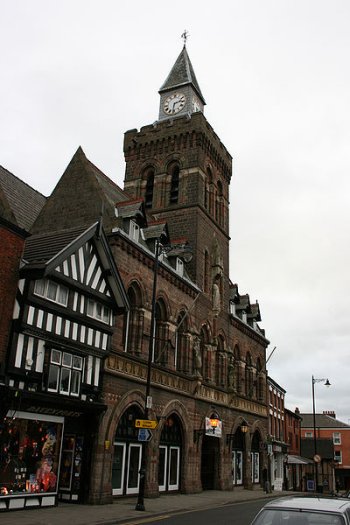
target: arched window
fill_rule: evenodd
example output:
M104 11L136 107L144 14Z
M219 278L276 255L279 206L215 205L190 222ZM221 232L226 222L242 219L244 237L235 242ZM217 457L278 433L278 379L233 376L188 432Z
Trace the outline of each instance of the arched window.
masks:
M164 301L160 299L156 304L155 313L155 327L154 350L154 361L156 364L160 364L164 366L168 365L169 339L169 332L167 320L167 310Z
M212 173L210 168L208 167L207 169L204 190L204 206L211 214L213 211L213 178Z
M217 191L216 208L215 212L217 221L222 227L224 224L224 208L223 191L223 187L221 181L218 181L217 186Z
M175 358L176 364L176 369L181 372L189 372L190 368L190 336L188 332L188 319L184 310L179 315L177 319L176 340L176 354Z
M203 288L205 293L209 293L209 282L210 284L209 273L210 263L209 258L209 254L207 250L205 250L204 253L204 265Z
M172 166L170 170L171 180L170 190L169 203L171 204L175 204L178 202L179 192L179 178L180 170L178 165L177 164Z
M256 396L258 401L263 401L264 397L264 390L265 392L264 385L264 380L260 357L257 359L256 374Z
M236 345L234 349L234 387L238 394L239 393L240 393L242 389L241 374L241 361L240 350L238 346Z
M246 355L245 377L245 393L247 397L252 398L253 396L253 391L254 387L253 383L253 379L252 362L250 353L248 352Z
M205 380L211 380L211 353L208 348L210 340L209 336L209 332L207 326L203 326L200 333L200 348L202 359L202 374Z
M127 348L130 353L134 353L140 355L142 351L142 344L144 325L144 311L142 307L142 294L140 289L137 283L132 283L128 290L128 296L130 304L129 318L128 337L128 341Z
M151 167L145 172L146 183L144 199L146 209L147 208L151 208L153 204L154 179L154 171Z
M217 385L222 387L225 386L226 370L226 364L224 350L225 352L225 344L223 336L219 334L218 338L218 342L216 356L216 381Z

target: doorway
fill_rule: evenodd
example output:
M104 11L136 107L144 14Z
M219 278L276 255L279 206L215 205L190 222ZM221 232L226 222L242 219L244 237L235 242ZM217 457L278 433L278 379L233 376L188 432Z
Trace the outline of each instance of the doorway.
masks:
M201 482L203 490L212 490L219 489L219 462L220 458L219 449L219 439L213 436L204 435L202 444L201 467Z

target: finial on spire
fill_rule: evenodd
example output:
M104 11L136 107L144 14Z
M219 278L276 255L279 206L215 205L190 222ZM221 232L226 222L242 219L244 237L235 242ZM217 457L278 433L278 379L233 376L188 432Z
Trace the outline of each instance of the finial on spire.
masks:
M189 36L190 36L187 30L185 29L181 36L182 40L183 38L184 46L186 46L186 43Z

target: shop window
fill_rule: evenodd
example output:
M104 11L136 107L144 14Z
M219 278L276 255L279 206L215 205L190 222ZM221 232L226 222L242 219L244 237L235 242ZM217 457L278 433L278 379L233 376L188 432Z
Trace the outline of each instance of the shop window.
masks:
M46 279L41 279L36 281L35 280L34 294L64 306L67 306L68 300L68 288L50 280Z
M80 387L82 378L83 364L84 361L82 357L65 352L60 351L56 349L51 349L50 362L47 387L48 392L53 392L78 397L80 393Z
M13 412L2 424L0 434L0 501L2 496L29 496L37 494L57 492L57 484L60 446L61 442L63 418L22 412Z
M59 485L59 490L62 491L76 493L76 494L72 496L72 500L78 499L78 495L81 484L81 475L84 439L82 435L69 434L63 436L63 438Z
M109 324L111 316L111 312L110 308L102 304L91 299L88 299L87 304L87 315L104 323Z

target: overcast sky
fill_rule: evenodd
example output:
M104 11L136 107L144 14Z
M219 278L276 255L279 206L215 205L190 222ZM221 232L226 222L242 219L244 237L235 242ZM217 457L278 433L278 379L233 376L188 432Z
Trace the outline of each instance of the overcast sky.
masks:
M46 196L50 194L79 145L94 164L122 187L124 178L123 135L126 130L152 123L158 118L159 97L158 92L182 48L181 34L185 28L190 32L187 48L206 102L205 115L233 157L234 165L230 197L231 242L230 259L230 280L238 283L240 294L249 293L251 301L259 300L263 327L270 342L268 354L277 346L268 364L269 375L286 390L286 406L293 411L298 406L302 412L312 412L311 377L328 378L332 385L328 390L320 383L315 386L317 411L334 410L341 421L350 424L349 361L350 333L349 319L350 263L349 233L350 217L350 67L350 2L346 0L178 0L174 2L136 0L130 2L115 0L0 0L0 164Z

